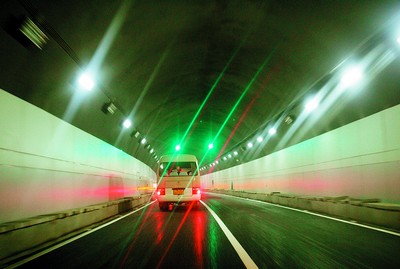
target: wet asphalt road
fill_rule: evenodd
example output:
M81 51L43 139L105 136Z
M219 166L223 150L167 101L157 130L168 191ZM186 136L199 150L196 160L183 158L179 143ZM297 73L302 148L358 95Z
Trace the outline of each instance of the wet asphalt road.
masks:
M260 268L400 268L400 237L378 231L267 204L224 196L211 194L203 194L202 200L217 214L253 261ZM231 268L245 268L245 265L221 228L209 211L202 205L197 208L181 206L170 212L161 212L156 202L143 209L107 226L24 264L17 268Z

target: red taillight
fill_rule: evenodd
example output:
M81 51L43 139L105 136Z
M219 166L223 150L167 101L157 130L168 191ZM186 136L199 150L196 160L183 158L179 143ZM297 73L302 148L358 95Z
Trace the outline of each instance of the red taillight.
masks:
M200 188L192 188L192 194L200 194L201 193Z
M165 188L160 188L159 189L158 188L156 192L157 194L158 195L165 195Z

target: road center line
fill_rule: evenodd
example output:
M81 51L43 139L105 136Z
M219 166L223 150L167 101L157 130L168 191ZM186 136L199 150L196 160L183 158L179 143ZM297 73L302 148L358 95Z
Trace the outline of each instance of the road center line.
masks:
M207 209L211 214L217 222L236 251L244 264L247 268L258 268L258 267L251 258L245 250L223 222L213 210L206 204L202 201L200 201Z

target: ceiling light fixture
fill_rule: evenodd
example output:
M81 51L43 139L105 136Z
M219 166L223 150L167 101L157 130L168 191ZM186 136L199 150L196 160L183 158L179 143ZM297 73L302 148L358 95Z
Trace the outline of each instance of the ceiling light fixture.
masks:
M340 83L345 87L349 87L353 86L359 82L362 78L363 77L363 73L362 69L358 66L354 66L347 69L342 76Z
M79 78L78 79L78 84L80 87L82 89L86 91L91 91L94 87L95 84L93 78L91 74L84 72L86 73L81 74Z
M319 100L315 97L314 97L310 99L309 98L305 105L305 108L306 112L310 112L316 109L319 105Z
M273 127L269 129L268 133L271 135L275 135L277 132L276 128Z
M127 129L131 127L132 125L132 123L130 119L125 119L123 122L123 127Z

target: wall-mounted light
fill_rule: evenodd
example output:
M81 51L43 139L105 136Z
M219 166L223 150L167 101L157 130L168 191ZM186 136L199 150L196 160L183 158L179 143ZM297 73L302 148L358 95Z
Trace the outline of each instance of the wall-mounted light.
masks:
M295 117L292 115L287 115L286 117L285 115L284 122L285 124L290 125L295 121Z
M5 30L18 41L24 46L29 48L34 47L41 49L46 45L49 40L49 38L42 29L43 28L40 23L35 20L28 17L25 17L21 19L14 18L9 21L8 25L6 25Z
M104 103L101 109L105 114L114 114L117 109L117 108L114 103L113 104L111 100L110 102Z
M136 130L132 132L130 136L133 137L138 138L140 136L140 132Z

